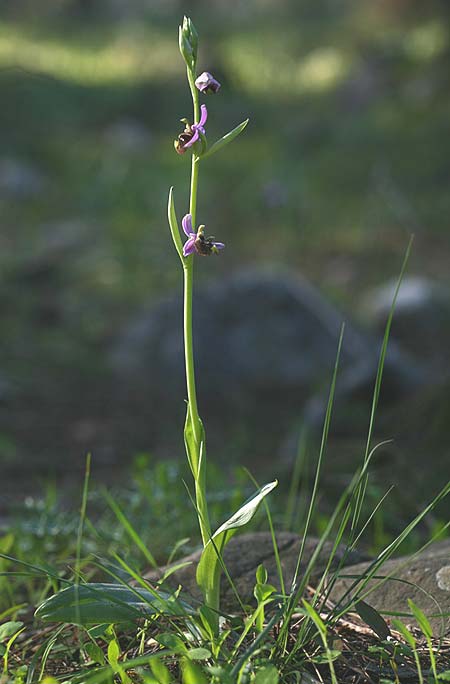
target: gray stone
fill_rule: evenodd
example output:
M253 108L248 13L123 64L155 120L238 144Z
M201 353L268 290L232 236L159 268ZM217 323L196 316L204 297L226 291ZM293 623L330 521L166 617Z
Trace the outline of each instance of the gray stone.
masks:
M396 611L410 613L407 600L411 599L427 616L436 615L429 619L435 635L448 634L450 630L450 539L431 544L423 553L386 561L377 573L378 576L387 576L391 578L380 584L380 580L371 580L366 587L370 592L364 600L378 610ZM338 602L354 580L342 578L336 582L331 594L332 600ZM347 567L342 575L362 575L368 567L367 562ZM411 619L401 618L406 624L415 622ZM439 617L440 612L447 613L447 617Z
M253 593L256 569L262 563L267 570L269 583L280 589L276 562L271 535L265 531L237 535L231 539L224 552L224 563L244 604L254 601ZM286 590L289 591L293 579L302 540L298 535L290 532L279 532L276 537ZM200 550L180 560L177 564L185 562L190 564L171 574L167 580L169 586L176 588L181 584L184 592L196 599L201 598L195 577L196 568L201 554ZM318 556L311 574L311 582L319 580L327 564L333 545L331 541L325 543ZM236 597L227 579L223 577L221 584L221 599L224 610L233 610L239 607ZM305 542L304 553L300 567L299 578L305 570L317 546L319 539L308 537ZM152 571L146 575L146 580L157 581L168 568L164 567L157 571ZM339 547L334 560L334 567L343 557L344 547ZM359 555L353 552L346 561L351 564Z
M216 431L215 448L220 450L225 434L229 443L238 443L242 455L246 443L263 456L273 453L313 396L322 388L328 387L334 365L343 316L321 294L302 278L284 271L249 270L204 286L194 294L194 336L200 410L208 426L208 437ZM148 407L145 415L146 427L164 425L164 414L179 425L184 411L185 383L182 333L182 295L166 299L138 315L121 334L112 352L111 361L118 378L118 392L130 407L130 401ZM371 396L381 342L347 323L341 357L339 388L343 395ZM422 379L420 371L392 347L387 357L385 383L391 396L400 396L418 385ZM308 411L312 421L321 422L323 401Z
M400 343L402 347L441 373L444 363L446 368L450 360L450 287L438 282L422 277L410 277L403 280L397 299L392 329L392 338ZM392 281L370 292L363 301L363 310L367 319L373 323L378 330L382 329L388 316L397 283Z
M0 195L20 199L25 199L39 194L43 189L46 184L43 174L30 164L14 158L2 158L0 161Z

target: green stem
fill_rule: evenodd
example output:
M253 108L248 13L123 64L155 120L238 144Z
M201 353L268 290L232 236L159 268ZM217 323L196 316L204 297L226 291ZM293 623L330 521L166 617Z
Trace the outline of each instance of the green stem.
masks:
M189 416L195 443L196 457L196 473L194 471L196 503L202 540L205 547L211 535L206 498L206 464L201 456L201 442L204 438L198 411L195 376L192 324L194 258L190 255L184 262L184 330L186 375L189 409ZM192 224L194 231L196 224L197 196L198 187L199 158L193 153L192 160L189 211L192 218ZM194 123L199 121L199 107L198 92L194 84L195 74L188 68L188 78L193 101Z
M194 124L199 122L199 112L200 114L199 105L199 100L198 91L195 85L195 73L188 68L187 69L187 76L191 92L193 103Z
M192 321L193 287L193 273L194 259L190 257L185 261L184 268L184 337L185 357L186 379L190 418L197 448L200 449L201 434L196 392L195 372L193 346Z

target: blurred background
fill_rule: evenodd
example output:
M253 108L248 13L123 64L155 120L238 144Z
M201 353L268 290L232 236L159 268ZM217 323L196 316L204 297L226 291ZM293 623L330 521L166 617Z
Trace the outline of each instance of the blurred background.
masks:
M206 162L200 172L199 221L228 246L219 257L197 261L196 326L201 411L208 429L210 458L227 465L239 463L287 482L305 433L317 440L342 320L347 324L323 491L347 483L363 453L378 354L392 296L411 234L415 237L392 329L392 344L378 416L376 438L392 438L375 463L374 491L396 482L404 513L415 512L448 476L450 321L449 229L450 133L450 7L446 0L200 0L17 0L0 2L0 309L0 452L5 506L51 477L62 483L80 482L87 451L93 453L93 467L100 480L120 479L135 455L146 453L153 459L185 459L181 437L184 397L180 317L181 273L166 222L167 191L173 184L179 219L188 210L189 158L174 153L173 140L182 130L181 117L191 117L190 97L177 44L177 27L185 13L191 15L200 35L199 71L210 70L223 85L219 95L208 97L210 143L249 116L251 124L237 142Z

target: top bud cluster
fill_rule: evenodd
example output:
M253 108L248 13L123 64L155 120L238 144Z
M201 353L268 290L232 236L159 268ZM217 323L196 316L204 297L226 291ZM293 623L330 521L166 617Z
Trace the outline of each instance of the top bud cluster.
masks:
M190 18L184 16L182 25L179 28L179 45L180 51L187 65L191 70L195 69L197 59L198 39L198 34Z
M190 18L184 16L182 25L179 28L179 48L185 62L189 70L194 74L197 61L198 39L198 34ZM216 93L220 88L220 83L208 72L203 72L195 81L195 85L201 93Z

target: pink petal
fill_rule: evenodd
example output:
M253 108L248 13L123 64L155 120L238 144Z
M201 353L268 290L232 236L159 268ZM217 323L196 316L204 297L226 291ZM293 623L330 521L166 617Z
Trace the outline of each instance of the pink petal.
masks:
M182 222L182 226L185 233L189 238L192 234L193 232L192 225L192 218L191 214L187 214L183 217Z
M184 144L184 148L188 148L192 146L199 138L199 133L197 129L197 127L195 124L192 126L192 130L194 130L194 133L192 137L188 142Z
M208 114L207 110L206 105L202 104L200 110L201 108L201 115L199 123L199 126L202 127L204 126L207 120Z
M190 255L191 254L195 251L195 246L196 234L193 234L193 236L187 240L183 247L183 254L185 257Z

